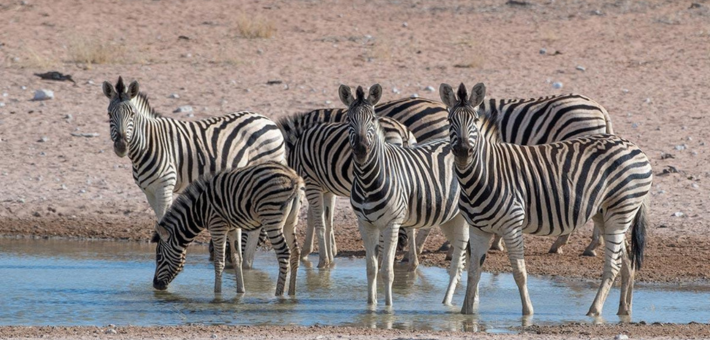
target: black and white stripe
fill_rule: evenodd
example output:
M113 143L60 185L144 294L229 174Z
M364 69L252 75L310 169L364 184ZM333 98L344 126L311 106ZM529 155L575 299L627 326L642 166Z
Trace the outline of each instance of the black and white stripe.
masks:
M450 281L443 303L449 303L462 269L462 256L468 237L465 222L459 213L457 205L459 187L453 172L453 158L447 141L443 140L407 147L401 147L385 143L374 108L382 93L382 87L373 84L366 99L362 87L358 87L354 98L349 87L341 85L339 92L340 99L348 108L348 121L349 143L352 150L354 176L351 193L351 204L356 215L366 251L368 290L368 303L377 304L377 289L376 280L378 269L376 250L380 233L384 233L383 267L381 273L384 281L386 305L392 305L392 285L394 277L393 266L399 227L420 228L439 225L455 249L450 270Z
M227 238L232 242L230 254L236 272L237 292L244 293L244 287L240 253L233 250L241 248L239 231L265 230L277 256L279 267L276 295L282 296L290 263L291 272L288 295L294 295L299 254L295 233L304 185L302 179L289 167L277 162L268 162L233 170L226 170L211 176L193 181L172 205L156 226L156 232L152 241L157 242L156 255L156 268L153 284L154 288L161 290L167 289L168 285L183 268L187 247L204 228L209 229L215 248L215 292L221 292L221 282Z
M634 270L640 268L643 258L645 227L646 202L652 182L652 172L649 160L637 146L617 136L602 134L535 146L525 146L503 143L497 121L497 113L478 113L475 108L484 100L485 88L483 84L476 84L469 98L464 84L459 87L458 97L449 85L441 84L440 91L442 100L450 109L450 136L456 171L461 188L459 206L470 225L471 260L469 264L467 295L461 312L468 314L472 313L482 266L487 248L493 233L503 237L522 301L524 315L531 315L533 311L526 285L527 279L524 260L523 234L550 236L568 235L591 219L595 221L605 240L605 261L601 286L587 315L601 315L603 304L618 272L623 271L619 315L628 315L631 311ZM625 246L625 232L632 228L631 250Z

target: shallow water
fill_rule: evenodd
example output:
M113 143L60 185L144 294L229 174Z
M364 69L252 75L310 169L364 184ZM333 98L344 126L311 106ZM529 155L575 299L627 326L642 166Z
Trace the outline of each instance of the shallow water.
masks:
M529 289L535 310L534 318L523 320L517 288L510 274L483 274L481 281L481 301L478 315L466 316L458 314L463 298L463 287L459 286L454 298L455 306L448 307L440 304L449 276L442 268L420 267L416 273L406 273L406 266L397 267L393 309L383 306L383 289L379 290L380 305L372 309L367 307L364 259L337 258L335 269L320 270L300 265L298 276L297 297L274 298L277 269L275 255L269 252L258 253L253 270L245 270L246 295L236 297L233 271L225 270L222 295L213 294L214 271L203 245L189 248L185 269L171 284L167 292L158 292L151 289L154 270L154 245L119 242L0 239L0 325L173 325L193 323L251 325L325 325L434 330L485 330L491 332L504 332L523 324L551 324L567 322L617 322L618 288L613 289L607 301L602 319L588 318L585 314L596 293L597 283L572 282L536 277L529 277ZM704 287L678 289L668 286L636 284L632 321L687 323L710 321L709 289Z

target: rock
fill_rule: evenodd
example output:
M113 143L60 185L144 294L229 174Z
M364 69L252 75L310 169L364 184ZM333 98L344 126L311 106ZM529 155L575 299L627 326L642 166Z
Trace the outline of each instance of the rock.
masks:
M217 339L218 338L217 334L213 334L209 337L212 339Z
M193 113L189 113L185 116L188 118L190 118L194 117L194 114Z
M60 189L61 190L67 190L67 186L65 184L61 184Z
M0 102L0 107L5 107L6 104L4 102Z
M262 49L257 49L257 54L262 55L264 52Z
M79 189L79 193L84 194L82 193L86 193L86 190L85 189L81 189L80 191Z
M539 51L539 54L544 55L548 52L547 51L545 48L541 48Z
M168 98L177 99L181 97L177 94L177 93L173 93L169 95Z
M623 334L619 334L614 337L614 340L626 340L630 338L627 335Z
M564 85L560 82L554 82L552 85L554 89L561 89L563 86Z
M629 90L624 88L625 89L620 90L624 93L628 93L629 91Z
M401 90L396 87L393 87L392 90L392 92L396 94L400 94L401 92Z
M646 103L651 103L651 98L647 98L643 101Z
M34 217L41 217L41 214L37 211L36 210L33 214Z
M430 92L434 92L435 90L436 89L432 86L428 86L423 90Z
M17 203L24 204L26 202L24 198L21 198L17 200Z
M71 135L77 137L86 137L84 138L98 137L99 135L99 134L94 132L92 133L80 133L72 132Z
M186 58L191 58L192 56L192 54L190 53L185 53L187 54L182 54L181 57Z
M684 217L685 215L684 213L679 211L680 212L676 212L671 215L671 217Z
M117 331L114 329L108 329L103 333L108 334L117 334Z
M22 91L23 90L26 90L28 88L25 86L21 86Z
M34 101L38 101L49 100L54 98L54 94L53 91L44 89L38 89L40 90L36 90L34 96L32 100Z
M678 145L674 147L676 150L681 151L686 149L688 147L684 144L680 145Z
M603 16L603 12L602 12L599 10L593 10L591 13L592 15Z
M693 183L692 182L691 187L695 189L699 188L699 185L697 183Z
M173 113L190 113L194 111L192 107L188 105L184 105L186 106L181 106L174 110Z
M698 152L696 151L691 151L691 153L693 156L697 156L698 154Z
M48 142L49 140L49 138L45 136L43 136L36 142L43 142L41 143Z
M639 126L639 124L637 123L632 123L632 128L638 128Z
M64 118L67 120L72 120L73 118L74 117L70 114L66 114Z
M409 97L412 98L417 98L420 96L416 93L414 93Z
M576 66L576 70L583 71L583 72L587 70L586 69L584 66Z
M94 81L90 80L89 79L86 83L86 84L91 85L95 84Z

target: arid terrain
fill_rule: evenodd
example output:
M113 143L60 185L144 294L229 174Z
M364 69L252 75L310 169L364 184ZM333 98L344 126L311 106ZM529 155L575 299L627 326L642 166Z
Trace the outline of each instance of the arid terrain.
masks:
M127 1L28 0L0 2L0 202L0 234L9 237L97 238L148 241L155 218L142 192L133 182L129 160L114 155L107 120L107 99L101 92L102 81L137 80L159 114L191 121L241 110L253 110L273 118L318 108L341 106L336 89L341 84L368 86L378 82L385 90L383 101L414 95L439 100L436 90L440 83L485 83L489 98L535 97L574 92L589 96L608 108L616 132L639 145L653 162L654 180L645 267L637 275L638 281L710 284L710 238L707 212L710 207L710 120L708 113L710 78L710 1L553 1L549 0L419 1ZM602 258L579 257L591 234L591 224L573 236L563 255L546 253L553 239L526 237L526 261L529 274L600 280ZM534 327L516 338L608 337L621 333L646 337L710 337L710 325L637 326L633 325ZM365 254L347 199L342 198L336 212L336 235L341 257ZM0 337L37 337L94 338L91 329L57 330L0 327ZM118 329L125 337L182 337L186 332L199 339L216 332L195 327ZM349 337L416 337L413 332L299 328L294 334L308 338L319 334ZM444 237L436 230L423 257L423 265L445 265L444 253L436 252ZM504 252L492 252L484 269L495 272L511 270ZM43 80L32 74L55 70L71 75L76 83ZM281 329L265 327L257 335L235 330L232 337L277 337ZM37 89L53 90L53 100L32 101ZM178 107L190 105L192 112L173 113ZM710 322L710 310L699 322ZM302 236L305 209L299 227ZM450 337L444 333L426 336Z

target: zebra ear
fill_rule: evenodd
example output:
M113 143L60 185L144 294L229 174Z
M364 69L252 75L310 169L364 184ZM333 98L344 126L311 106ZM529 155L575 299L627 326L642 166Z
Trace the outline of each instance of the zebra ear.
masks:
M482 83L478 83L472 88L472 92L469 100L469 104L474 107L476 107L480 105L483 101L485 96L486 90L485 85Z
M367 100L373 106L377 104L381 98L382 94L382 88L379 84L375 84L371 86L369 90L369 94Z
M339 96L342 102L348 107L353 103L355 99L354 98L351 91L350 87L345 85L340 85L339 90Z
M106 97L110 99L111 99L116 95L116 91L112 85L109 82L105 81L104 80L102 87L103 92Z
M453 108L457 103L456 97L451 86L449 84L443 83L440 86L439 90L441 99L444 104L449 108Z
M165 241L168 239L170 234L166 228L158 223L156 223L155 230L160 240ZM155 234L153 238L155 239Z
M128 91L129 97L132 99L136 97L138 95L139 91L139 85L137 81L134 81L129 84Z

